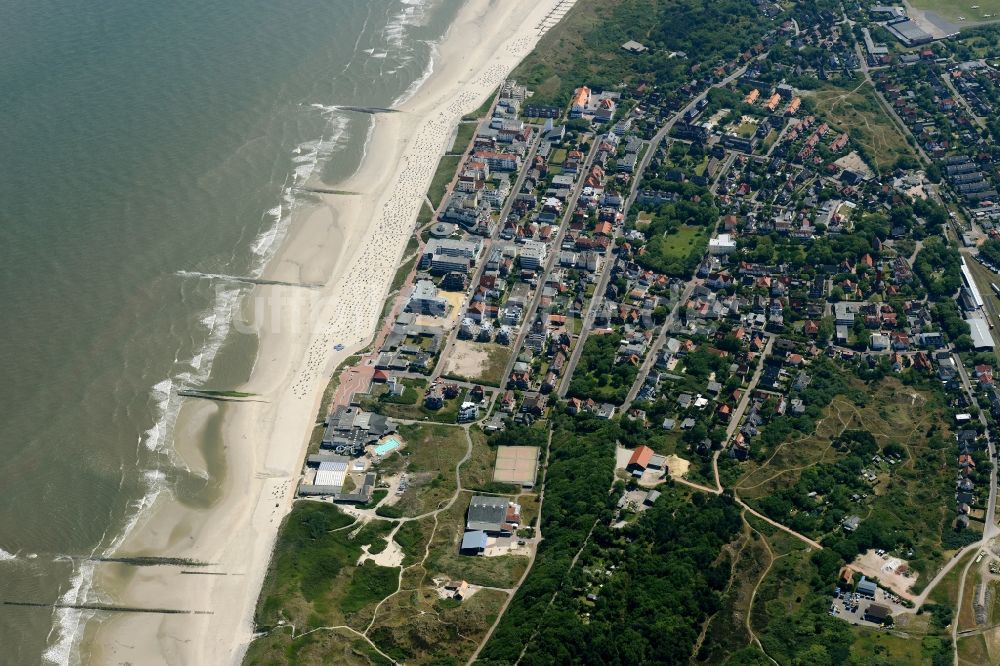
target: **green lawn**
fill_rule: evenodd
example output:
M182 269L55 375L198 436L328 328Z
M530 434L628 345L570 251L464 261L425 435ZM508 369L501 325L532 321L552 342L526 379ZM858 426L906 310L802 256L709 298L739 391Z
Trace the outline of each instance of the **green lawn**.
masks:
M462 155L469 147L472 143L478 126L478 122L462 122L457 125L456 137L450 153Z
M868 82L858 87L857 82L848 82L849 89L829 85L809 93L815 103L817 111L825 117L835 130L849 132L852 147L859 148L881 169L891 167L899 157L914 157L913 152L904 135L879 103L873 88Z
M435 207L439 207L445 194L448 185L454 177L461 162L461 156L453 155L446 155L441 158L439 162L428 191L428 196Z
M663 254L668 257L675 258L683 258L688 256L693 249L697 249L702 245L707 246L708 228L693 226L683 225L675 232L666 236L662 248Z
M455 467L465 454L467 447L465 431L458 427L435 424L401 425L400 434L406 444L400 453L408 479L408 487L400 499L394 505L381 507L377 513L390 517L417 516L437 508L439 504L451 497L456 488Z
M255 614L255 624L264 628L277 626L281 620L294 624L301 632L311 627L345 624L362 628L370 620L373 607L381 598L395 590L396 568L379 567L371 563L361 567L355 566L364 545L369 544L375 551L385 547L385 538L395 523L388 521L370 522L354 534L353 519L343 513L334 505L318 502L298 501L282 525Z

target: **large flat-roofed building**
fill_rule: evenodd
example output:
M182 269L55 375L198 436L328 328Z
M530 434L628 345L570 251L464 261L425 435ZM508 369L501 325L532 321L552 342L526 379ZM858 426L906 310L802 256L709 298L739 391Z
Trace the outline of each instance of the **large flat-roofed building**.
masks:
M314 484L318 486L329 486L339 488L343 487L348 467L348 461L346 458L341 461L325 461L320 463L317 469Z
M966 320L970 327L970 332L973 343L973 347L977 350L993 349L994 344L987 321L981 318L971 318Z
M468 510L466 527L466 531L481 531L489 535L498 536L510 536L520 523L520 505L514 503L503 497L479 496L473 496Z
M482 246L482 241L477 238L473 240L458 240L447 238L433 238L426 244L424 254L436 254L449 256L464 257L475 261L479 254Z
M933 37L922 29L914 22L908 18L887 22L884 27L906 46L914 46L927 43L933 41Z
M498 446L493 481L500 483L510 483L519 485L525 488L534 486L537 472L539 453L539 448L531 446Z
M709 252L713 255L723 255L733 253L737 248L737 244L730 234L721 234L709 240Z
M447 313L448 301L440 296L436 286L431 280L419 280L415 285L406 305L406 312L443 317Z
M387 434L395 432L396 426L390 419L384 416L363 411L357 407L340 405L330 417L321 444L321 448L331 450L341 454L360 455L366 445L374 443Z
M482 246L481 240L477 238L473 240L457 240L446 238L432 238L426 245L420 263L420 268L429 268L432 274L445 274L451 272L467 273L476 262Z
M519 251L518 256L520 266L525 269L531 270L535 270L541 267L546 255L546 247L544 243L538 241L528 240Z

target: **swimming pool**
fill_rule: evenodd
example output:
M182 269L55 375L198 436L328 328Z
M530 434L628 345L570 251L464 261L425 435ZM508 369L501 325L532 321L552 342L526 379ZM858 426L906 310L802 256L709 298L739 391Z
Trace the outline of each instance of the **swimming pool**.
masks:
M391 438L374 447L374 453L379 456L383 456L387 453L399 447L400 443L398 439L394 438Z

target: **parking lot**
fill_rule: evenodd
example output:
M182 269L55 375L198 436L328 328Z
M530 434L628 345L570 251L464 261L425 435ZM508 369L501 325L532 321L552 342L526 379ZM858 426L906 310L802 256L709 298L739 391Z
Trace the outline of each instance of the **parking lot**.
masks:
M868 621L864 619L865 612L873 603L890 608L890 614L894 617L907 610L898 596L879 587L874 599L867 598L855 593L847 591L835 592L829 611L830 615L837 617L853 624L874 627L881 626L877 623Z

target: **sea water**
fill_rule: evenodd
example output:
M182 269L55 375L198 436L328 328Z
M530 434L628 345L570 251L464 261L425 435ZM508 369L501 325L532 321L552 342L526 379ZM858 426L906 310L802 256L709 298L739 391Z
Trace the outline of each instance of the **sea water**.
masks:
M75 604L93 600L90 582L96 564L86 558L109 552L161 491L181 495L194 480L171 453L182 387L225 388L246 377L254 359L255 341L233 331L232 316L248 285L218 279L227 275L257 277L283 240L292 210L309 202L300 187L335 183L353 172L363 154L371 118L339 110L340 105L392 106L426 75L434 50L462 0L237 0L160 2L149 0L0 0L0 266L0 638L0 664L73 663L75 643L88 616L76 610L2 605L5 601Z

